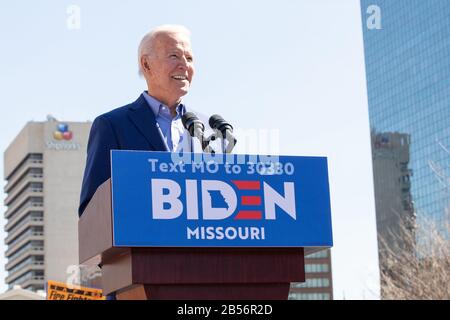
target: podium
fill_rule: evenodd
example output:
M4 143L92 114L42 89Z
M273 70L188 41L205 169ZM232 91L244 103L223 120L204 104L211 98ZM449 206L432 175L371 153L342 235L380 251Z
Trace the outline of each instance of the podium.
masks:
M99 187L79 220L79 254L80 264L100 264L102 268L102 287L104 295L116 292L116 299L171 299L194 300L222 299L226 300L245 299L287 300L291 282L305 282L304 265L304 248L191 248L113 247L112 236L111 182L110 178Z
M102 265L102 288L105 295L115 292L117 299L170 299L193 300L201 299L242 300L286 300L288 296L291 282L305 282L304 255L332 247L331 217L326 157L279 157L277 171L264 171L263 161L254 172L254 156L249 156L231 172L227 166L228 162L175 162L170 153L158 152L115 151L111 152L112 177L98 188L79 220L79 261L85 265ZM236 163L236 156L227 160Z

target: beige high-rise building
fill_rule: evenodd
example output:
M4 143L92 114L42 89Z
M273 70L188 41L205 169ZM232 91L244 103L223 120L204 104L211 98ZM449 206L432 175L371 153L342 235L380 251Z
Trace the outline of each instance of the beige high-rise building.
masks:
M4 215L7 221L5 227L7 234L5 241L7 248L5 255L8 260L5 267L8 272L6 282L11 290L15 285L19 285L24 289L35 291L44 289L46 281L51 280L64 282L75 273L78 265L78 215L77 210L86 154L86 148L91 122L60 122L49 116L46 122L28 122L4 152L4 177L7 181L5 188L7 195L5 202L7 209Z

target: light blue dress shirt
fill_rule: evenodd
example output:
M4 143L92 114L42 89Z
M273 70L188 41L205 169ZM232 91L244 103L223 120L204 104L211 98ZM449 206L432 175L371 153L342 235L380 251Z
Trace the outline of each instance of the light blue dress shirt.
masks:
M144 91L143 95L149 105L155 116L156 121L163 136L167 146L170 151L176 151L182 143L185 130L182 123L181 118L185 113L186 109L183 104L179 104L176 109L177 113L174 118L170 113L170 109L165 105Z

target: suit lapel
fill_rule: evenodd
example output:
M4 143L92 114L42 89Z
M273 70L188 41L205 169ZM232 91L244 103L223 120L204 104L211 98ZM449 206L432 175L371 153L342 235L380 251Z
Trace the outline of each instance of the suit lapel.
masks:
M131 120L153 148L157 151L169 151L161 133L159 129L153 112L147 103L143 95L141 95L131 106L129 110L128 115Z

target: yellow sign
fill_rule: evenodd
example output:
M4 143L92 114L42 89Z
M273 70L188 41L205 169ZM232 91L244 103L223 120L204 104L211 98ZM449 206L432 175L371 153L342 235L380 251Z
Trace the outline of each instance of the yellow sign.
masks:
M69 285L65 283L53 281L47 281L47 300L104 300L107 298L102 295L102 290L98 289Z

